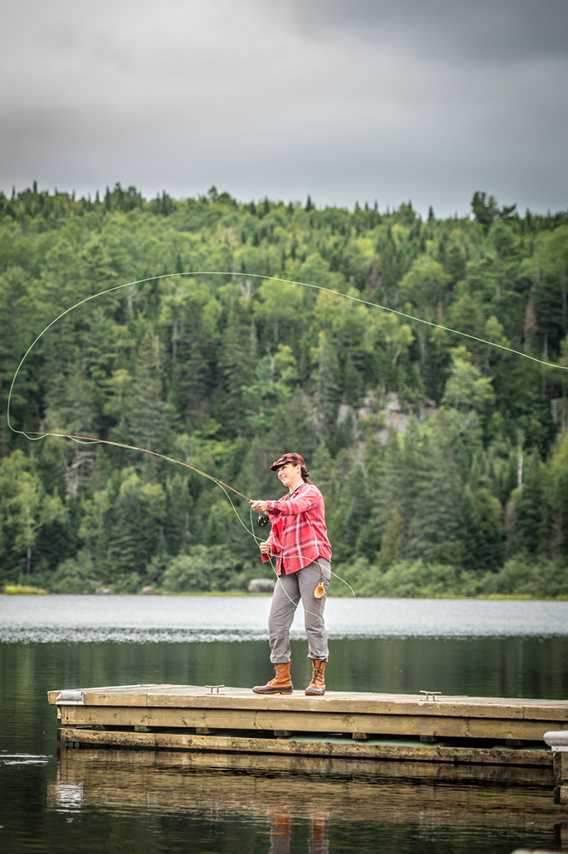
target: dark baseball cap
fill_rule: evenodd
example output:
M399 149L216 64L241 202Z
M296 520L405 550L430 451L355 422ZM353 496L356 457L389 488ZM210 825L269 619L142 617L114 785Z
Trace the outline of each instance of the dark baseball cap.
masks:
M282 455L271 464L270 469L272 470L276 470L280 467L288 463L291 463L295 465L305 465L303 456L299 453L295 452L289 452Z

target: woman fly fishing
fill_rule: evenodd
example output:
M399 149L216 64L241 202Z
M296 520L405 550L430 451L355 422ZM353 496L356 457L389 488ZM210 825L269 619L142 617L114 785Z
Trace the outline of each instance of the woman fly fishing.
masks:
M262 562L267 562L276 556L276 573L278 577L272 600L268 624L271 662L274 666L276 676L264 685L254 687L253 691L259 694L285 694L292 693L290 629L299 600L303 603L308 644L308 656L312 663L312 676L304 694L317 696L325 694L325 671L328 658L327 634L324 621L325 597L330 580L332 551L327 532L324 500L320 491L310 480L302 454L290 452L282 455L269 466L289 492L279 500L253 500L250 505L253 511L267 514L272 528L268 539L259 544Z

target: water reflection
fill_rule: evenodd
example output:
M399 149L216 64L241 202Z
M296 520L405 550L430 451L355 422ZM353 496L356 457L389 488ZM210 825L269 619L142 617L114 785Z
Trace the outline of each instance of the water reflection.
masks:
M329 761L327 775L270 771L242 774L200 767L191 754L169 752L79 749L63 749L59 759L56 778L47 788L48 809L66 814L91 813L136 816L140 822L151 822L153 816L171 815L246 829L255 841L250 850L287 854L295 849L320 854L342 850L342 842L350 836L360 850L413 851L400 841L402 837L423 838L428 835L431 842L450 841L461 851L510 851L516 844L560 845L565 838L568 819L565 809L553 803L550 787L496 786L425 785L380 777L372 780L351 775ZM236 841L234 850L241 848L245 837L243 829ZM495 843L487 848L488 837ZM483 837L485 847L477 847Z
M289 809L285 804L267 807L267 813L269 824L270 854L290 854L292 838L293 822ZM324 809L313 809L309 815L309 842L307 850L310 854L328 854L329 850L328 822L329 818L329 811Z

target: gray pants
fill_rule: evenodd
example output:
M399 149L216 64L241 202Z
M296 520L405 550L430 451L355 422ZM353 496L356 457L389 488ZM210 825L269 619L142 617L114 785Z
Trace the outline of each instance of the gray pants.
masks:
M304 609L305 627L308 642L308 658L313 659L328 660L327 634L324 622L325 597L317 600L314 596L314 589L322 578L327 592L331 575L330 561L320 558L297 572L287 575L280 575L276 584L272 600L268 627L271 653L270 659L273 664L290 662L291 655L289 631L298 604L301 598Z

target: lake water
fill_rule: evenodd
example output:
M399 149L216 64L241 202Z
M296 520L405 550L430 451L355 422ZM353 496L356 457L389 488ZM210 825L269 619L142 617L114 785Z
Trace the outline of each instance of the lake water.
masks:
M7 854L29 852L203 852L382 852L386 854L418 852L509 852L517 848L568 848L568 813L560 823L548 790L509 791L496 786L470 787L307 778L300 775L282 777L198 771L183 761L183 754L107 751L69 751L57 760L55 709L46 704L47 689L150 682L207 683L247 686L263 681L270 673L265 632L269 598L173 597L0 597L0 851ZM330 644L329 688L414 693L422 689L476 695L568 698L568 602L510 602L331 599L328 605ZM301 688L309 673L300 613L294 624L294 679Z

